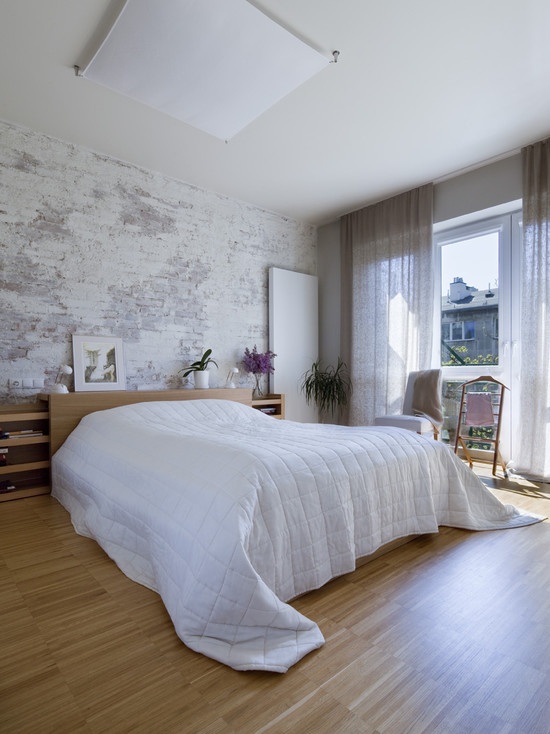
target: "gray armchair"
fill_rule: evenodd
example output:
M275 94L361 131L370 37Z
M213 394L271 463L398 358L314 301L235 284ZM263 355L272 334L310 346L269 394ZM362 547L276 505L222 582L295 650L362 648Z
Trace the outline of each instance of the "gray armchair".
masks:
M392 426L414 431L422 435L431 436L437 440L443 420L441 395L442 381L442 369L411 372L408 376L401 414L381 416L375 418L375 425L382 426Z

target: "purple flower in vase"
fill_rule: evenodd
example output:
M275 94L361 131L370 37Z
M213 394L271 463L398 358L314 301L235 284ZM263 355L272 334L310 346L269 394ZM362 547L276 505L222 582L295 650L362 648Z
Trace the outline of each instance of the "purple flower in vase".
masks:
M271 360L277 355L269 350L264 353L259 353L255 344L252 350L246 348L243 356L242 363L245 371L254 374L256 381L256 385L253 391L253 398L261 398L263 394L260 381L261 375L274 372L274 368Z
M269 350L264 353L258 353L256 344L251 351L246 347L242 361L243 366L246 371L255 374L266 374L274 372L274 368L271 360L277 355Z

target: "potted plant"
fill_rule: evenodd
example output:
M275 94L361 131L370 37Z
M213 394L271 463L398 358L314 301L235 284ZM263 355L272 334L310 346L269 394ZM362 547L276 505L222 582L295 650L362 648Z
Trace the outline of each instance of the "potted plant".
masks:
M322 416L330 414L332 416L337 408L346 405L352 390L352 385L346 365L339 356L336 368L329 366L322 368L319 360L315 361L310 369L304 375L301 388L305 395L307 403L314 402L318 407Z
M212 349L207 349L199 360L195 362L179 371L183 373L182 377L185 379L189 374L193 373L194 383L195 388L205 389L209 387L209 373L208 368L211 363L218 367L217 362L211 357Z

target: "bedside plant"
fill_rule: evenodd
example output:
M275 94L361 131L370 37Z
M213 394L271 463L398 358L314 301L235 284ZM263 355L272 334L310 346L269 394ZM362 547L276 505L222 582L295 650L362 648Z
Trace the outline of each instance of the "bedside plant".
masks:
M211 357L212 349L207 349L199 360L194 362L187 367L182 368L179 372L183 373L182 377L184 379L193 373L195 387L201 389L209 388L209 375L208 368L211 363L218 367L217 362Z
M352 385L346 365L339 357L337 367L328 366L323 370L319 360L313 363L311 369L305 372L301 388L305 395L307 403L314 402L320 410L321 415L326 414L333 415L337 407L345 406L352 391Z

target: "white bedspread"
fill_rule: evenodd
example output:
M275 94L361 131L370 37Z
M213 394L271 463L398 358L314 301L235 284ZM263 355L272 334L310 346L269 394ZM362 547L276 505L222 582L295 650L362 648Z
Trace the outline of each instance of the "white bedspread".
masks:
M238 403L214 400L139 403L86 416L52 459L53 494L69 511L77 533L94 538L130 578L159 592L183 643L238 670L254 669L283 672L325 641L317 625L285 602L355 568L356 559L397 538L412 534L437 532L439 524L478 530L522 526L541 519L500 503L445 445L396 428L353 428L279 421Z

